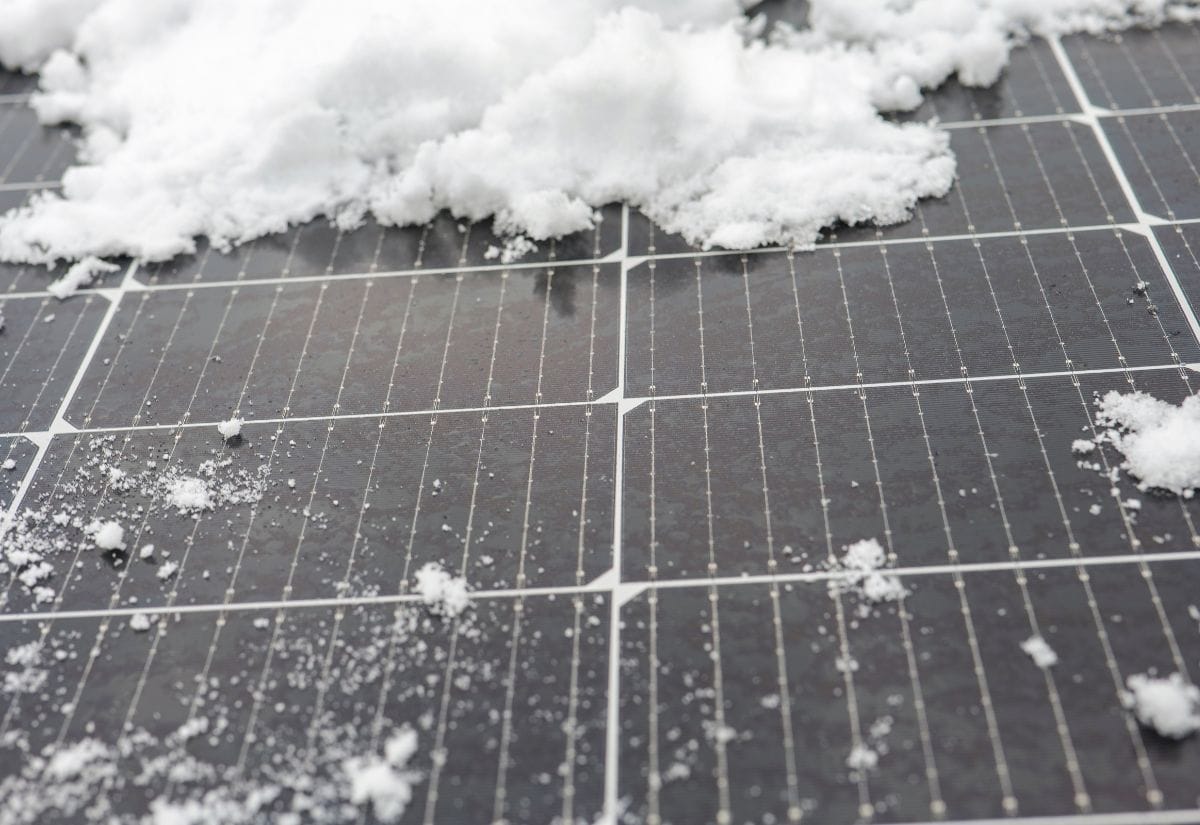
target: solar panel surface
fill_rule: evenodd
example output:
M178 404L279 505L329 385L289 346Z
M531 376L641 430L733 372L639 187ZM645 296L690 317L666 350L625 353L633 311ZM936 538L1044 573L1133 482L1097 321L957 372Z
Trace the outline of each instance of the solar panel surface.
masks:
M266 467L266 495L191 519L135 491L120 498L132 547L153 541L158 554L65 553L54 559L53 599L41 602L8 571L0 624L5 649L36 640L62 655L39 691L5 694L0 734L22 730L26 748L0 749L1 773L14 773L46 745L146 731L164 740L191 718L209 721L187 752L213 766L271 766L332 746L349 729L378 740L384 721L419 727L421 780L402 822L591 822L604 811L645 823L913 822L1071 816L1082 822L1183 822L1197 819L1200 741L1169 742L1138 726L1119 701L1128 674L1200 669L1200 536L1196 501L1150 495L1078 463L1071 441L1091 437L1095 394L1136 388L1177 403L1197 388L1200 176L1195 138L1200 62L1194 25L1030 44L992 90L947 86L916 114L948 122L960 169L956 189L899 227L831 230L816 250L697 251L620 206L607 208L596 231L549 245L511 265L494 257L491 229L441 217L425 228L339 231L319 221L236 249L121 272L61 304L29 267L0 267L0 452L15 462L0 490L7 510L70 498L97 515L118 506L111 484L87 477L96 437L125 463L188 467L224 457L249 474ZM74 157L68 138L34 125L26 79L0 75L0 205L9 208L56 182ZM852 541L879 539L907 592L902 602L869 606L826 563ZM414 624L413 573L435 559L471 581L475 605L462 620ZM105 790L118 812L140 815L163 788L113 780ZM1040 633L1060 655L1056 668L1035 668L1019 644ZM235 414L248 419L241 441L223 447L214 426ZM163 617L144 633L130 627L135 615ZM878 764L846 765L867 748Z

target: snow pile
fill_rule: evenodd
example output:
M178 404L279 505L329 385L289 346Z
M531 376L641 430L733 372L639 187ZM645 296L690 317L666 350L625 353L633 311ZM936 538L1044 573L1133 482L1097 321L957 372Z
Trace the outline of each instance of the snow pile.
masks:
M217 428L223 439L229 440L240 436L245 419L238 417L233 417L229 419L218 423Z
M1114 445L1125 457L1122 468L1135 477L1141 490L1160 489L1191 499L1200 483L1200 395L1190 396L1177 406L1139 391L1124 394L1111 390L1097 401L1096 424L1104 429L1100 439Z
M858 541L846 547L843 556L830 568L848 574L831 582L831 586L843 591L852 591L869 603L877 603L897 601L907 593L898 576L880 571L887 567L887 556L877 539L871 538Z
M213 509L214 504L213 494L205 480L195 477L179 477L171 480L168 485L167 502L181 514L198 512Z
M85 534L90 534L97 548L103 550L121 550L125 548L124 536L125 530L118 522L109 520L104 522L94 521L85 528Z
M47 288L49 292L61 301L75 294L79 289L90 285L98 274L116 271L120 268L115 265L101 260L93 256L88 256L71 266L62 277L52 282Z
M377 820L384 823L391 823L399 820L412 797L412 785L421 778L419 774L407 769L407 764L417 750L417 733L410 728L401 728L386 742L383 756L354 757L346 761L344 769L351 782L350 801L358 806L370 802Z
M733 0L417 0L397 4L379 0L198 0L158 3L130 0L0 0L0 62L41 72L42 91L32 102L43 122L82 124L81 164L66 173L61 193L47 193L0 221L0 259L41 262L125 253L155 260L194 250L194 237L206 234L220 247L324 215L349 228L370 213L383 223L424 223L443 208L469 220L495 216L499 232L539 240L590 227L596 206L621 199L641 208L666 229L701 244L744 247L772 241L810 243L826 224L903 221L918 198L945 194L955 168L945 133L932 124L902 125L881 119L879 110L914 107L925 89L956 73L967 84L990 85L1004 66L1011 48L1030 33L1107 29L1198 14L1188 0L1113 0L811 0L810 30L780 30L766 42Z
M1038 634L1027 639L1021 643L1021 648L1033 661L1036 666L1043 669L1051 667L1057 664L1059 660L1057 654L1044 638Z
M450 618L455 618L461 615L470 604L466 581L461 577L455 577L446 571L436 562L429 562L416 572L417 592L432 613Z
M1142 724L1152 728L1164 737L1180 739L1190 735L1200 729L1200 688L1185 681L1179 673L1174 673L1165 678L1158 678L1144 674L1136 674L1129 677L1126 682L1128 689L1125 699L1126 706L1132 709Z

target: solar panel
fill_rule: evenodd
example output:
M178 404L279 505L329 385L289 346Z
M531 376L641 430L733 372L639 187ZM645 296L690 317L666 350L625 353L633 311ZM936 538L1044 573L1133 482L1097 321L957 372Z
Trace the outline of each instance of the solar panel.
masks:
M813 250L700 251L623 206L607 207L597 227L508 262L490 225L440 216L426 227L340 230L320 220L231 250L207 248L168 264L132 265L63 303L47 295L44 276L28 267L0 267L0 459L0 504L123 520L126 550L57 552L52 576L34 588L6 570L0 640L7 651L37 641L54 661L39 684L20 660L6 661L0 775L19 778L48 744L124 743L97 804L120 816L142 816L159 794L251 793L255 777L286 786L317 776L301 795L330 821L356 821L329 792L335 767L403 723L419 731L414 797L401 822L554 822L739 823L985 820L1169 823L1196 819L1200 743L1169 741L1140 726L1120 701L1126 676L1145 671L1194 673L1200 666L1197 503L1137 491L1108 447L1082 462L1071 442L1093 436L1096 396L1136 388L1177 404L1200 383L1200 236L1196 228L1196 27L1174 23L1158 30L1030 43L991 90L948 84L911 116L945 121L960 165L956 189L897 227L834 227ZM35 126L26 78L0 74L0 207L12 208L56 184L73 157L68 135ZM205 465L234 492L213 512L179 513L136 479L150 467L198 474ZM883 546L904 598L881 606L868 602L831 558L869 537ZM415 572L433 560L469 579L474 606L458 620L430 616L412 590ZM1040 634L1059 654L1055 668L1036 668L1020 644ZM215 426L234 415L247 419L241 437L224 445ZM772 16L801 21L804 8L765 6ZM292 791L266 804L280 812L297 803Z

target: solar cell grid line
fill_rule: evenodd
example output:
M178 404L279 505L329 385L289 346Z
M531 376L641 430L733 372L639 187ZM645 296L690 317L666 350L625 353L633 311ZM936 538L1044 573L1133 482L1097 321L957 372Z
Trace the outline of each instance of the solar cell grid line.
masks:
M1012 52L1008 66L995 86L987 88L964 87L957 79L950 79L940 87L927 93L921 105L911 112L898 113L898 119L909 121L923 121L935 117L944 122L974 122L1060 116L1074 111L1067 86L1043 39L1035 38L1023 47Z
M912 640L910 618L906 606L907 593L901 587L896 595L897 609L910 687L913 692L913 703L924 762L923 771L929 793L929 814L936 819L945 815L945 802L942 797L941 782L926 714L924 692ZM869 411L867 391L862 385L863 372L853 331L853 325L848 294L839 256L835 254L844 309L859 386L858 396L860 400L874 478L879 501L879 511L888 565L894 567L900 560L895 548L882 476ZM793 286L793 296L798 331L803 329L793 252L789 251L788 264ZM777 602L777 595L772 598Z
M1200 113L1194 111L1181 112L1164 112L1156 115L1118 114L1101 118L1101 127L1107 131L1119 156L1132 154L1137 163L1129 163L1126 171L1135 190L1143 201L1168 220L1200 217L1200 207L1194 194L1194 183L1198 179L1197 164L1180 133L1192 133ZM1169 151L1155 151L1148 154L1145 148L1163 143L1164 136Z
M312 512L326 456L330 446L335 423L331 421L326 428L325 438L322 445L304 513L291 556L280 600L284 603L290 598L303 544L306 538L311 519L308 514ZM272 634L272 641L264 661L255 700L245 730L235 769L240 773L244 770L250 744L255 738L255 727L262 702L256 697L263 695L263 689L270 673L278 630L281 623L278 616ZM363 315L370 297L371 281L366 281L342 372L341 380L332 407L334 411L338 408L355 347L359 338Z
M1136 388L1134 376L1128 369L1128 362L1106 313L1077 242L1075 233L1067 233L1066 237L1070 243L1081 274L1098 312L1099 319L1107 332L1117 359L1124 371L1126 380L1132 388ZM1179 366L1179 374L1190 392L1191 386L1186 370L1182 367L1180 356L1162 324L1162 319L1155 310L1148 313L1154 318L1172 361ZM1126 243L1124 234L1118 229L1113 232L1119 242L1125 257L1137 280L1138 285L1149 283L1139 273L1137 264ZM1181 500L1180 509L1186 521L1194 544L1200 547L1200 538L1197 534L1189 513ZM1045 298L1047 292L1041 286L1041 278L1037 271L1037 266L1027 244L1023 244L1030 265L1039 284L1039 290ZM1062 214L1057 197L1048 177L1046 183L1047 188L1064 224L1067 220ZM987 267L986 261L980 256L983 268L990 287L991 282L986 273ZM1045 169L1035 150L1035 156L1039 169ZM949 319L949 305L945 303L945 294L942 290L942 297ZM936 270L936 260L931 246L930 253ZM967 369L965 362L961 362L961 368L965 376ZM1047 313L1053 314L1047 296ZM1011 339L1005 329L1005 340L1011 344ZM1103 201L1103 195L1097 186L1096 193ZM1149 286L1145 289L1147 302L1149 302ZM1067 344L1059 339L1065 354ZM939 276L938 283L941 292L942 281ZM997 311L1003 327L1003 316ZM1013 353L1013 364L1017 363L1015 353ZM991 288L990 292L994 298L995 292ZM996 174L1001 174L998 165ZM1056 332L1059 327L1055 324ZM959 352L961 361L961 349Z
M424 825L432 825L437 807L440 778L447 760L446 743L452 678L460 636L461 622L455 617L442 679L436 729L423 815ZM463 542L463 557L460 570L465 571L471 546L487 428L488 416L486 410L481 416L481 426ZM483 403L486 409L491 400L491 390L500 335L507 277L502 275L500 295L496 308L487 381L485 385ZM464 258L467 245L464 241Z
M1185 52L1182 60L1176 50L1194 48L1197 32L1195 23L1180 21L1149 30L1132 30L1100 38L1084 35L1074 35L1064 39L1064 45L1072 63L1078 67L1083 86L1089 94L1098 93L1107 98L1109 109L1122 110L1200 103L1197 88L1200 83L1200 66L1195 65L1194 56Z
M85 688L105 637L112 623L106 619L99 623L96 640L89 652L88 660L76 685L73 698L63 716L55 742L57 748L64 744L76 712L80 706ZM173 342L181 321L187 311L188 301L184 301L147 388L142 404L144 408L163 362ZM133 566L131 558L122 568L112 589L107 608L111 610L119 604L123 587ZM132 547L139 547L150 520L156 509L155 503L151 503L138 520L133 539L128 543ZM163 463L170 465L183 434L177 429ZM184 415L185 421L204 377L204 367L202 367ZM56 600L56 606L60 606L71 576L70 570ZM107 495L101 495L91 517L95 520ZM187 543L180 567L184 569L192 545ZM131 439L127 433L118 456L122 456ZM105 481L106 494L112 481ZM206 357L204 364L210 363Z
M1078 245L1076 245L1075 236L1073 233L1068 233L1067 238L1072 246L1082 276L1087 285L1090 294L1099 314L1099 318L1108 333L1109 338L1115 351L1115 355L1123 368L1128 367L1128 362L1121 350L1121 345L1112 331L1112 327L1104 310L1103 302L1100 300L1090 274L1081 253ZM1157 312L1151 312L1152 317L1157 321L1159 331L1162 332L1163 340L1171 356L1171 360L1180 365L1181 361L1163 326L1162 322L1162 318L1158 317ZM1130 252L1123 235L1120 230L1116 230L1116 237L1121 243L1122 250L1135 274L1138 273L1138 266L1135 262L1133 256ZM1180 509L1188 525L1188 529L1193 538L1193 543L1200 544L1200 536L1196 535L1195 529L1187 509L1181 499L1180 504ZM1038 268L1032 254L1028 253L1028 245L1024 245L1030 265L1039 284L1039 289L1045 297L1045 290L1042 286L1042 279L1038 274ZM1190 382L1188 378L1187 371L1181 365L1177 372L1190 391ZM1126 368L1126 379L1129 385L1135 389L1135 381L1132 372L1128 372ZM1054 193L1054 188L1051 187L1049 180L1046 180L1046 184L1057 209L1058 203ZM1052 310L1047 296L1046 299L1046 311L1052 315ZM1066 342L1062 342L1061 335L1060 340L1064 353L1067 351ZM1145 279L1138 275L1138 283L1142 284L1146 283ZM966 375L966 366L964 362L961 368ZM981 259L984 270L986 273L986 262ZM1038 165L1042 169L1042 163L1039 158ZM941 288L941 279L937 280ZM949 308L947 304L947 313L949 313ZM992 290L992 294L995 294L995 290ZM1062 222L1067 222L1064 218ZM1058 328L1055 324L1056 332ZM1006 332L1006 338L1008 338L1007 331ZM1014 363L1016 363L1014 354ZM932 256L932 248L930 253ZM1097 192L1099 195L1099 188Z
M58 351L46 374L46 376L38 387L37 392L29 409L36 409L52 380L58 371L65 353L78 332L80 324L86 313L86 307L90 306L94 296L88 295L83 301L85 309L78 313L66 340ZM1 462L5 462L12 458L18 439L12 439L5 450L5 454ZM27 415L21 422L17 432L22 434L29 430L30 419ZM0 376L0 388L5 381ZM25 344L25 336L22 337L21 346ZM11 360L16 361L16 353ZM0 301L0 309L4 303Z
M1076 70L1061 41L1056 39L1050 42L1055 55L1068 80L1076 98L1085 112L1085 117L1091 126L1126 198L1136 211L1143 232L1149 240L1168 279L1175 297L1183 311L1196 338L1200 340L1200 322L1191 307L1163 252L1156 235L1149 223L1149 218L1115 150L1091 100Z
M351 575L362 538L363 523L370 504L370 495L383 440L387 419L381 416L378 423L377 434L359 508L351 546L347 556L345 571L336 589L339 594L349 593ZM310 751L315 745L318 729L318 721L324 707L325 698L331 679L332 654L336 646L345 612L339 609L334 615L334 622L322 667L322 674L308 729L307 746ZM412 280L393 357L392 368L382 410L386 411L391 403L391 397L395 387L395 376L403 346L417 281ZM408 559L398 590L403 593L407 588L408 572Z
M569 823L574 814L578 726L578 691L581 662L580 636L582 629L584 605L582 596L572 596L573 616L571 664L562 791L562 820ZM592 270L592 295L590 315L588 375L586 392L587 404L584 413L583 465L581 474L578 513L575 585L580 588L584 583L585 528L588 518L588 474L591 440L591 422L594 397L593 380L599 267L594 264ZM597 235L594 253L598 259L599 239ZM610 598L615 591L615 587L609 590ZM620 514L614 513L614 522ZM614 530L614 543L618 540ZM623 225L625 209L622 208ZM623 339L624 329L619 331Z
M1186 302L1190 304L1194 312L1200 305L1200 258L1197 253L1197 249L1200 244L1200 225L1178 223L1168 226L1155 227L1153 231L1170 266L1176 275Z
M911 390L936 499L946 546L947 559L953 569L953 574L968 645L971 655L976 686L985 717L996 777L1001 798L1001 806L1006 815L1015 815L1019 810L1019 802L1015 794L1009 767L997 724L987 674L980 654L972 611L966 596L959 564L960 560L946 506L944 493L918 387L914 384ZM909 374L917 375L913 365L889 262L884 255L884 271L901 335L901 340Z
M864 741L853 672L850 664L853 660L847 632L847 624L841 591L830 587L829 594L835 613L842 679L846 697L846 711L852 751L862 748ZM827 564L833 567L837 562L830 523L829 504L812 393L808 392L804 395L808 406L811 440L815 466ZM858 814L863 818L872 817L874 809L867 770L856 770L853 778L858 787ZM802 323L797 310L797 327L801 359L805 376L809 373L808 351L805 342ZM746 268L743 259L743 286L746 296L747 324L752 325ZM761 445L762 435L760 398L754 398L758 437ZM763 471L763 489L766 497L765 465ZM778 665L781 669L786 667L786 660L779 660ZM769 562L775 562L772 552Z
M520 648L524 601L519 595L513 604L512 632L502 720L501 741L493 803L493 820L499 822L505 819L507 807L507 791L506 786L509 755L512 739L513 698L516 689L518 652ZM515 583L518 591L526 585L526 568L530 528L530 509L532 502L540 413L535 406L533 416L518 561L518 570ZM541 328L535 397L535 401L541 403L544 375L547 332L554 278L554 270L552 265L547 271L546 292ZM465 577L467 560L464 556L462 573Z
M76 433L71 442L68 454L68 459L57 474L51 488L51 496L58 491L62 483L70 457L74 455L85 438L84 433ZM0 607L6 608L10 605L12 589L17 580L17 571L14 570L10 575L3 594L0 598ZM123 340L128 340L128 335L136 324L141 308L144 303L144 299L135 311ZM107 382L119 359L120 349L118 349L117 357L113 357L101 385ZM82 551L81 546L77 550L68 567L68 576L78 562L79 555ZM66 584L65 579L62 587L56 595L54 606L60 606ZM10 507L10 519L23 499L18 496ZM109 320L118 303L116 300L110 306ZM7 518L2 528L6 531L12 522ZM80 365L79 373L87 367L86 360ZM97 340L104 330L103 324L96 334ZM69 393L62 403L64 408L69 400ZM32 474L40 462L37 462L30 470ZM63 411L61 407L57 418L61 418ZM7 728L0 726L0 733ZM86 425L88 416L83 419Z
M784 747L788 803L788 821L798 822L801 816L801 805L796 768L795 747L792 729L791 699L787 676L787 659L783 626L779 605L779 586L772 582L770 593L772 604L772 626L775 640L776 680L780 690L780 722ZM755 394L754 404L760 478L762 489L762 507L766 532L769 571L774 574L778 568L771 512L770 498L760 398ZM758 389L757 360L755 353L749 275L745 256L741 256L742 275L751 358L752 384L756 394ZM852 730L857 737L862 735L856 723Z
M216 625L210 641L196 689L188 705L188 712L185 724L190 724L195 719L202 702L203 690L214 662L224 624L219 621ZM251 506L225 593L225 606L233 600L236 586L245 556L252 527L258 511L258 501ZM245 399L249 384L255 368L262 344L273 318L277 300L282 288L277 286L274 299L269 309L249 368L246 373L235 408L234 417L240 417L241 405ZM320 299L322 292L313 308L302 350L301 356L293 373L287 401L290 403L291 395L295 390L303 362L303 354L307 349L320 309ZM281 424L277 429L275 438L271 439L271 445L265 465L269 471L272 466L285 426Z
M42 127L31 107L18 104L0 104L0 144L0 150L7 159L0 171L0 184L38 184L60 179L64 170L73 162L75 154L69 131L62 128Z
M1008 546L1009 557L1020 563L1022 554L1013 533L1008 511L992 459L993 451L988 441L970 380L969 371L958 342L958 334L946 295L933 244L927 246L933 267L943 310L946 315L963 377L963 386L979 438L979 446L986 466L994 500ZM1049 703L1053 709L1057 733L1073 788L1076 809L1082 813L1088 812L1092 806L1080 768L1073 739L1065 717L1056 681L1049 669L1042 669ZM1032 638L1041 638L1040 624L1029 595L1024 572L1017 567L1014 571L1014 579L1020 591L1025 614Z

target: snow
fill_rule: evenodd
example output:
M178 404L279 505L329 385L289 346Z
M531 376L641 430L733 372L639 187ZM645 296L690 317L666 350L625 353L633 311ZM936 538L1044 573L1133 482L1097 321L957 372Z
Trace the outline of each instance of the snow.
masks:
M1133 710L1141 724L1151 728L1164 737L1180 739L1190 735L1200 729L1200 688L1185 681L1180 673L1174 673L1163 679L1144 674L1134 674L1127 679L1128 694L1126 698L1126 705Z
M137 632L144 632L149 630L151 626L151 622L149 616L143 613L137 613L130 617L129 624L130 628Z
M846 760L846 764L851 770L860 771L865 771L874 769L878 764L878 754L873 750L860 744L853 747Z
M351 782L350 799L353 804L359 805L370 802L377 820L384 823L391 823L399 820L412 797L412 786L419 777L417 773L404 769L417 750L417 733L410 728L403 728L393 734L385 744L384 757L372 756L347 760L345 772Z
M1138 480L1138 488L1144 491L1154 489L1169 491L1189 499L1200 485L1200 395L1189 396L1177 406L1140 391L1125 393L1110 391L1098 400L1096 418L1097 425L1104 428L1103 439L1114 445L1125 457L1121 467Z
M107 521L95 525L93 540L97 548L105 550L115 550L124 549L124 528L115 521Z
M203 510L211 510L214 506L213 494L204 480L194 477L182 477L170 481L167 502L181 513L196 513Z
M842 556L833 567L849 574L838 586L855 591L867 602L874 603L897 601L907 593L898 576L881 572L887 565L887 557L884 549L877 539L871 538L855 542L847 546Z
M233 417L225 421L219 422L217 425L218 430L222 437L227 440L237 437L241 434L244 418Z
M465 579L453 576L447 572L436 562L429 562L416 572L417 593L432 612L450 618L458 617L469 606L470 602Z
M0 468L5 469L3 470L11 471L15 469L17 465L14 459L9 458L5 460L0 464Z
M1036 666L1043 669L1051 667L1058 663L1058 657L1056 653L1044 638L1038 634L1027 639L1021 643L1021 648L1033 661Z
M118 266L101 260L94 256L87 256L71 266L62 277L52 282L46 289L60 301L73 296L78 290L91 284L95 277L99 274L119 270Z
M699 244L744 247L770 242L812 243L822 225L904 221L917 199L947 193L955 168L946 133L934 124L884 121L880 110L915 107L925 89L956 73L968 85L989 85L1027 34L1115 28L1196 14L1179 0L1139 0L1133 13L1119 0L811 0L810 30L778 30L764 41L734 0L415 0L399 5L380 0L147 3L137 0L0 0L0 62L41 72L41 89L31 102L43 122L82 125L81 163L65 173L60 192L46 192L0 220L0 259L43 263L127 254L154 261L194 250L194 238L205 234L220 248L324 215L347 228L371 215L386 224L424 223L443 208L469 221L495 216L497 229L511 240L493 255L518 254L528 243L590 227L598 206L621 199L639 207L665 228Z

